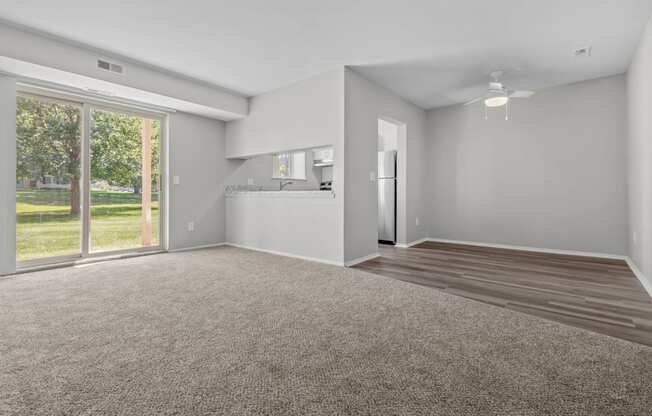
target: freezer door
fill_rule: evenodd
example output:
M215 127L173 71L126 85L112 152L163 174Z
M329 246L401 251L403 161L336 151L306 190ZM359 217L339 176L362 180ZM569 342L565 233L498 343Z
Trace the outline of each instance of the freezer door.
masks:
M384 151L382 152L378 152L378 178L396 178L396 151Z
M396 179L378 179L378 240L394 242L396 241L395 212L396 207L395 198L395 193Z

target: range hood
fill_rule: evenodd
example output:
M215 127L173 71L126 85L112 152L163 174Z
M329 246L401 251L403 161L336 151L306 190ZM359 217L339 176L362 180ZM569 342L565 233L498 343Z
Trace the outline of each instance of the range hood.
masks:
M334 162L334 152L332 147L325 148L313 149L313 166L320 167L333 166Z
M333 166L334 162L332 159L323 159L321 160L314 160L312 165L318 167Z

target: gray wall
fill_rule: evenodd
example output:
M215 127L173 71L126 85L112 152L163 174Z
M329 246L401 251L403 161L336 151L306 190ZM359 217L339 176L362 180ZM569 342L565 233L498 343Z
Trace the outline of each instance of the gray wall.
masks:
M224 187L227 171L225 156L225 138L223 122L183 113L173 113L169 117L170 191L169 205L170 213L170 222L169 229L170 249L175 249L220 243L225 241L225 212ZM195 221L195 232L189 232L186 225L191 221ZM174 185L172 179L175 175L180 177L180 185Z
M630 256L644 274L652 287L652 109L652 19L647 27L627 75L628 107L628 120L629 134L628 138L629 160L628 180L629 190L628 206L629 210L629 231L628 235Z
M515 100L511 109L511 120L505 122L503 109L490 111L488 121L483 118L482 103L469 106L454 106L428 112L428 178L427 182L430 237L436 238L616 254L624 254L626 250L626 102L624 77L621 75L542 90L529 100Z
M174 113L169 115L169 174L170 178L169 193L169 248L175 249L220 243L225 241L225 216L224 185L227 174L227 166L224 153L225 143L223 122L183 113ZM3 145L8 146L0 154L0 165L3 169L0 184L0 221L2 228L0 244L0 274L12 273L15 269L15 102L15 80L0 76L0 135ZM195 232L189 232L186 225L191 221L195 221ZM174 185L171 178L176 175L181 179L180 185Z
M170 98L184 102L184 108L195 108L203 113L208 109L208 113L220 115L227 118L246 116L248 112L248 100L241 96L202 82L189 80L182 76L130 60L124 60L105 51L98 50L75 42L56 38L50 35L44 36L32 30L25 30L0 22L0 56L44 66L43 70L28 74L36 78L44 77L49 67L66 72L57 76L56 83L63 85L71 83L81 88L78 78L69 74L79 75L92 79L81 82L84 86L91 85L96 88L112 91L112 86L103 87L91 80L99 80L136 89L130 92L139 97L155 94L159 95L158 99L166 101ZM97 61L99 57L122 63L125 67L125 73L120 76L97 68ZM155 103L174 108L174 101ZM9 72L15 65L6 64Z
M399 140L398 179L399 200L404 194L404 206L399 205L397 212L399 218L398 233L398 243L408 243L427 236L427 230L422 220L420 226L416 226L416 219L425 216L425 201L423 191L423 179L425 156L425 112L421 109L362 77L351 69L347 69L345 81L345 169L345 262L372 254L377 252L377 211L378 207L377 181L370 181L370 172L377 174L378 118L384 118L403 123L407 130L407 136Z

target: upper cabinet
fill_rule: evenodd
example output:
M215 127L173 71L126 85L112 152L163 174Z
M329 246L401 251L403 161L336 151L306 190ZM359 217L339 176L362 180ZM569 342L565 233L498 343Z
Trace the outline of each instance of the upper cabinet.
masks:
M333 147L325 147L321 148L313 149L313 166L321 167L328 166L332 166L334 163L334 151Z

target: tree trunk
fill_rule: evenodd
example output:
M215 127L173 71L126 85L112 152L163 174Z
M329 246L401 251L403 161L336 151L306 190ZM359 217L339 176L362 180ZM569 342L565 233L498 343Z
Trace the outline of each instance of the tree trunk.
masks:
M73 177L70 186L71 190L70 197L70 215L80 215L80 177Z

